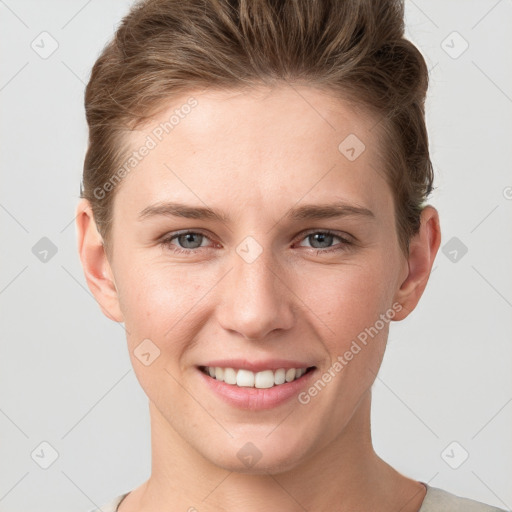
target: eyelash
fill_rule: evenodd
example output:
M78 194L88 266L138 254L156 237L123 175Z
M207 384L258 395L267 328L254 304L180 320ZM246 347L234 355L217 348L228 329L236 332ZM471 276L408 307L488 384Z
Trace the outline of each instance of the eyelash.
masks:
M310 249L315 250L317 255L345 250L354 244L347 239L332 231L328 230L314 230L300 234L299 242L315 234L322 234L335 237L341 240L340 247L336 246L324 249L318 249L312 248ZM184 231L180 232L174 233L162 240L161 243L164 247L169 249L176 254L194 255L201 247L193 249L181 249L171 242L177 238L189 234L194 234L199 235L210 240L210 238L205 234L199 231Z

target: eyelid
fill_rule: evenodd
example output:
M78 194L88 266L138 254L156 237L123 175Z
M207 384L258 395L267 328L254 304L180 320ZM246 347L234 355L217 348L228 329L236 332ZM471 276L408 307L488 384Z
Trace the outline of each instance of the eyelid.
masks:
M327 228L323 229L315 228L311 228L300 233L292 240L299 241L305 238L309 235L317 233L323 233L339 237L339 238L344 239L348 242L355 242L356 240L353 236L345 232L339 232ZM212 241L212 236L206 231L199 228L194 229L185 229L169 233L167 233L160 238L160 241L169 241L183 235L189 234L190 233L202 235Z
M356 239L348 233L344 232L337 232L336 230L328 229L314 228L301 232L294 240L300 241L306 238L312 234L319 233L328 234L339 238L346 243L356 243Z
M199 252L199 249L211 249L218 245L209 234L200 228L194 229L190 228L165 234L159 241L159 245L167 248L176 254L193 255ZM340 242L331 247L323 248L318 248L303 246L299 246L317 252L317 254L324 254L341 251L345 251L353 248L356 244L355 238L351 235L345 232L339 233L334 230L318 228L311 228L300 233L295 239L294 244L307 239L309 235L320 233L340 239ZM189 249L180 247L171 241L187 234L198 234L210 241L214 245L204 246ZM173 249L169 248L173 245Z
M168 233L159 238L158 243L163 244L171 245L171 242L181 236L189 234L197 234L202 236L207 239L215 245L215 242L210 234L200 228L195 229L185 229ZM186 251L196 251L200 248L211 248L201 246L195 249L184 249L178 246L176 246L178 249Z

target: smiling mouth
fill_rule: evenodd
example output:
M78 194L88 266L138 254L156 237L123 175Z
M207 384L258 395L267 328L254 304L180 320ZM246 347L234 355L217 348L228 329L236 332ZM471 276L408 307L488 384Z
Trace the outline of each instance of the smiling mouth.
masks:
M265 370L257 372L253 372L245 369L199 366L199 370L214 379L236 387L266 389L280 386L299 379L304 375L314 370L315 366L303 368L282 368L275 370Z

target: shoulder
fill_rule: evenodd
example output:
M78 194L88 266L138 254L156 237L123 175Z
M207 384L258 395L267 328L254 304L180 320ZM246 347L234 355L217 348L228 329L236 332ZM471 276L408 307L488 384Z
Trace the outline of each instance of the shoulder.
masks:
M483 503L459 496L438 488L432 487L422 482L427 487L427 492L419 512L506 512L502 509L498 508Z
M95 508L91 510L87 512L116 512L117 509L122 500L130 493L126 492L126 493L120 495L110 501L99 508Z

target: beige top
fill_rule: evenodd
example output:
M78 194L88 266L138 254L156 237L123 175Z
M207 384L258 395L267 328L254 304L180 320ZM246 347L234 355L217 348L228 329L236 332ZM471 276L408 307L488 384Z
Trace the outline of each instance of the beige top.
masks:
M444 490L430 486L423 482L421 482L427 489L426 495L418 512L506 512L505 510L488 505L469 499L457 496ZM118 507L121 502L130 492L122 494L103 506L99 509L94 509L89 512L116 512Z

